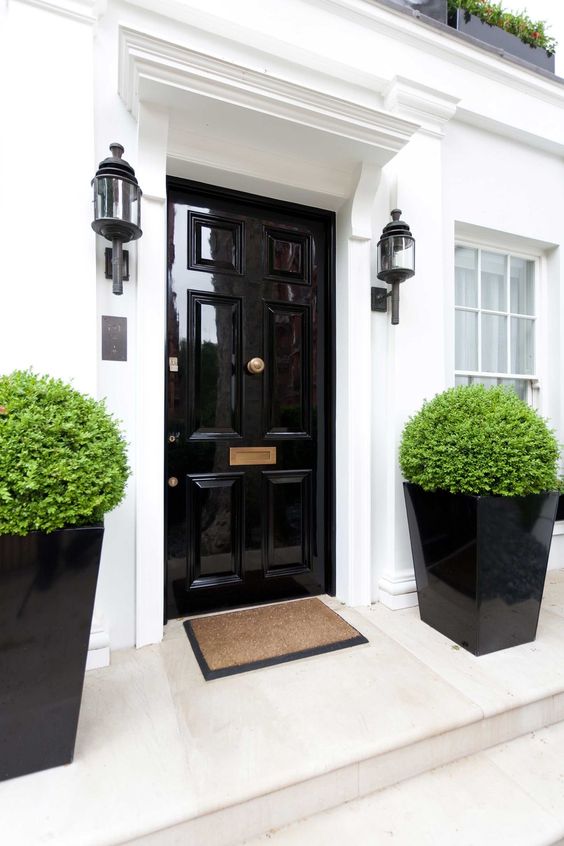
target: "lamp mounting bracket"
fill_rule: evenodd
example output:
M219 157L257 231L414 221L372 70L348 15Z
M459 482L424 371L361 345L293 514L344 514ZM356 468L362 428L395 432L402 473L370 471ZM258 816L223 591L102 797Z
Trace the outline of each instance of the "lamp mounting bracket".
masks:
M387 312L387 298L392 294L387 288L371 286L371 310L374 312Z

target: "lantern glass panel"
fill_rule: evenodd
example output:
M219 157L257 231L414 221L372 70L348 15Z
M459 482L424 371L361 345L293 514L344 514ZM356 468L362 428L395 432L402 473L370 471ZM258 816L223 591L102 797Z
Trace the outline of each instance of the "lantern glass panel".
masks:
M414 271L414 251L415 243L413 238L398 235L382 239L379 246L378 255L378 273L387 271L404 270L411 271L411 276Z
M99 177L94 180L94 197L95 219L112 219L131 223L138 227L140 226L140 191L139 186L115 177Z

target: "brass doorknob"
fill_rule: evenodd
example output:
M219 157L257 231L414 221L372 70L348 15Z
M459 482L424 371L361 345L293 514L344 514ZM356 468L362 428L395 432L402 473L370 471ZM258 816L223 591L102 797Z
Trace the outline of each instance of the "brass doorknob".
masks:
M172 476L168 478L168 485L173 488L177 486L178 484L178 480L176 477Z
M262 358L258 357L253 357L247 364L247 370L252 374L258 374L263 372L265 368L265 364Z

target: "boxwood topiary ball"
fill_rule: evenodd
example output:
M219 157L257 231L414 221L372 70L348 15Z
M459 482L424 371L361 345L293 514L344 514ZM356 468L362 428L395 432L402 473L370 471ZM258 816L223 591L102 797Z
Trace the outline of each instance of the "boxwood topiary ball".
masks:
M510 388L499 387L487 388L480 384L451 388L425 403L419 412L409 420L404 429L400 447L400 465L405 478L428 491L439 490L463 494L516 496L558 490L557 467L559 448L553 432L544 420Z
M24 535L35 530L49 532L66 527L100 523L105 513L113 508L122 500L129 471L126 454L126 444L117 422L106 410L104 403L84 395L62 381L28 371L16 371L0 378L0 534Z

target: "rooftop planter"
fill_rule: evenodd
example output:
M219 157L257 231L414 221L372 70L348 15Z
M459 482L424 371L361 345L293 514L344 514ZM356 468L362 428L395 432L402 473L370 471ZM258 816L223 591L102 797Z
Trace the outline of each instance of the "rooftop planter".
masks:
M516 15L504 11L499 4L489 3L484 0L448 0L448 22L450 26L487 44L553 73L555 68L555 59L554 52L557 43L545 32L545 24L541 21L533 21L524 14Z
M446 24L447 22L447 0L391 0L396 4L404 8L415 11Z

